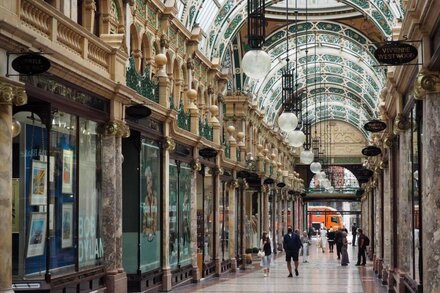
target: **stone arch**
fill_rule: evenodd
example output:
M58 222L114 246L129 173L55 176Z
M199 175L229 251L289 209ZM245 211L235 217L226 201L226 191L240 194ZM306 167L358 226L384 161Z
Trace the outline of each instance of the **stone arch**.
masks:
M100 0L99 3L100 3L99 7L101 8L100 15L107 15L110 17L101 17L100 19L101 25L100 34L119 34L124 33L125 29L124 22L125 8L121 0Z
M141 37L141 49L140 47L141 53L141 69L142 73L144 73L151 63L151 58L152 60L151 53L151 47L150 42L147 35L144 32Z

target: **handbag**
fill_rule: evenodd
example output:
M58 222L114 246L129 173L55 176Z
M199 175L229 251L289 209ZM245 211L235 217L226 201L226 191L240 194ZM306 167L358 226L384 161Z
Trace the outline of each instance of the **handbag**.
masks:
M259 258L260 256L261 258L265 256L265 253L261 250L259 250L257 254Z

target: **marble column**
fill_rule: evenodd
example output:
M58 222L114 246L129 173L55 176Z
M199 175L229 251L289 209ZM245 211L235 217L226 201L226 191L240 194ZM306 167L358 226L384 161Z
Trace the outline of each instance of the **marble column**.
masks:
M397 207L398 211L397 216L397 226L396 224L398 241L396 246L398 250L398 269L399 273L409 273L410 271L412 252L412 245L413 241L412 236L413 229L412 228L412 192L411 188L412 182L411 147L411 130L400 133L399 154L399 177L398 196Z
M213 238L214 248L215 272L215 276L220 276L221 272L221 261L222 263L221 254L221 243L220 239L221 233L220 216L220 197L222 196L221 189L221 183L220 176L221 170L219 166L220 164L220 156L217 156L217 165L214 170L214 176L215 184L213 209L214 213L214 228L215 226Z
M440 133L440 93L435 94L428 94L423 102L423 125L422 148L421 152L423 159L421 170L422 178L421 182L422 188L422 220L423 224L422 231L423 271L423 292L440 292L440 275L439 271L440 265L440 195Z
M237 210L235 194L238 183L234 178L228 185L229 207L229 256L231 260L231 269L233 272L237 271L237 261L235 247L237 240L235 236L237 227L237 221L236 208Z
M281 190L279 189L277 189L276 200L276 213L278 226L277 235L277 240L278 238L277 245L277 249L281 247L282 247L282 221L282 213L281 215L282 209Z
M385 168L384 171L384 186L383 184L384 190L383 189L384 195L383 210L384 230L383 234L384 240L384 250L382 270L382 283L387 285L388 281L388 273L390 266L392 255L392 220L391 215L392 199L390 191L391 182L390 173L390 168Z
M288 210L288 204L287 200L285 196L286 196L285 191L283 191L283 197L284 199L282 200L283 206L283 212L284 210L283 217L283 233L287 233L287 228Z
M269 227L269 216L268 218L269 212L268 191L268 189L266 186L262 186L262 191L263 189L262 195L263 199L262 200L263 207L262 208L262 213L263 213L262 217L262 221L263 225L262 230L267 232L270 230Z
M12 289L12 200L12 111L12 104L19 105L25 104L27 100L26 94L20 83L14 82L0 76L0 155L2 159L0 166L0 235L2 235L0 238L0 292L5 293L10 293L14 292Z
M168 136L170 127L168 123L164 123L164 133L166 137L163 148L162 183L162 214L163 223L162 228L162 269L163 273L162 278L162 291L170 291L172 288L172 277L169 259L169 247L170 231L169 222L170 218L169 213L169 180L170 182L169 173L170 155L170 151L174 150L175 146L175 142L172 138ZM193 197L194 192L192 192Z
M127 278L122 266L122 165L121 156L122 152L121 143L121 135L125 125L120 121L113 121L108 123L104 127L104 134L102 138L102 189L103 199L102 204L103 218L103 227L102 231L104 251L104 264L107 273L106 282L108 292L127 292Z
M12 117L12 105L8 104L0 104L0 154L2 158L2 164L0 164L0 222L2 223L0 226L0 235L8 235L5 237L0 237L0 292L13 292L12 287L12 203L12 136L11 127Z
M382 269L381 271L383 257L382 252L382 237L383 239L382 222L383 217L382 210L382 195L381 197L383 191L381 185L382 187L382 179L379 175L376 191L375 202L375 239L374 243L375 249L374 247L375 254L374 256L375 260L374 269L376 273L377 273L379 277L382 275Z
M229 208L229 252L231 263L231 269L234 273L237 269L236 249L235 249L237 241L236 236L237 222L236 207L238 203L236 201L236 188L238 187L238 183L235 179L228 184Z
M197 174L201 167L200 161L197 159L195 159L192 164L192 169L193 169L191 181L191 214L191 241L192 263L192 282L199 282L201 278L201 272L198 267L198 258L197 235L197 178Z

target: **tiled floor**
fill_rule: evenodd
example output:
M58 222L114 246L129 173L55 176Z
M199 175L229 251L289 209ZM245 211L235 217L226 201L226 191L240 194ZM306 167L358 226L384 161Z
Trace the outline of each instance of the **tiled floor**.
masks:
M287 278L288 273L284 259L284 254L279 255L271 269L269 277L264 277L262 271L250 268L244 271L223 274L220 278L209 278L197 284L189 284L174 289L173 292L285 292L367 292L378 293L387 292L385 288L381 286L374 274L370 263L365 267L358 267L354 266L356 260L353 256L357 254L357 247L349 246L350 265L342 267L337 259L336 253L330 254L329 252L323 253L319 251L316 245L312 245L308 263L303 263L300 258L299 277Z

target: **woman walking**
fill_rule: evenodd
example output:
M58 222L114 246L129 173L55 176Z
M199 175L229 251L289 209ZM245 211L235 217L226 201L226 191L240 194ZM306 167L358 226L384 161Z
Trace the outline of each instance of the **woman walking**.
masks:
M261 260L261 264L260 262L261 267L263 267L264 277L267 277L269 274L269 269L271 261L271 243L269 238L267 234L267 232L263 232L263 235L260 242L260 250L263 251L264 255Z
M311 241L309 240L307 231L304 231L302 237L301 236L301 241L303 245L302 249L303 259L303 263L307 263L308 261L309 249L309 245L311 245Z
M343 266L347 266L349 262L348 252L347 249L348 245L347 234L346 232L342 232L342 244L341 255L342 253L341 260L341 265Z
M326 249L327 237L327 231L325 227L321 228L321 233L320 231L321 239L321 244L322 252L324 253Z

